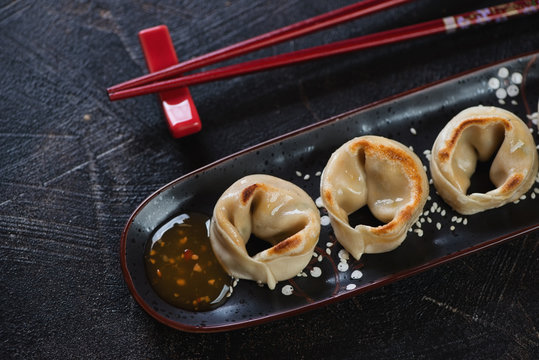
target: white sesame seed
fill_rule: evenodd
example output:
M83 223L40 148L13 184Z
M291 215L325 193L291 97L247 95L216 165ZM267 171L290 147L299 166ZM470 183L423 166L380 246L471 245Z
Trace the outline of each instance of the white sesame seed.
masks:
M348 263L344 262L339 262L339 265L338 263L337 267L340 272L346 272L349 268L349 267Z
M425 222L425 218L420 218L420 222L423 223Z
M302 178L305 180L309 180L310 179L310 175L308 174L307 174Z
M432 223L432 219L429 217L427 217L427 221L428 223Z
M422 222L418 221L414 224L419 228L421 228L421 223Z
M530 197L532 198L530 199L535 199L536 198L536 194L535 193L531 193Z
M413 135L416 135L417 133L416 129L412 127L411 126L410 131Z
M519 88L515 85L511 85L507 87L507 93L510 97L514 97L518 95L519 93Z
M514 72L511 76L511 82L518 85L522 83L523 78L522 74L518 72Z
M499 100L503 100L504 99L507 97L507 92L504 88L500 88L496 90L496 96Z
M239 279L235 278L237 279L234 279L233 283L233 287L237 286Z
M441 230L442 225L440 224L442 223L438 222L436 224L436 228L439 230Z
M326 253L329 255L331 255L331 249L327 248L326 248Z
M463 219L461 218L463 217L458 217L456 220L457 223L461 223Z
M283 295L288 296L292 295L294 288L290 285L286 285L282 287L281 291Z
M505 103L506 102L502 99L500 99L498 100L499 104L504 105Z
M493 77L488 80L488 84L489 88L494 89L498 89L500 86L500 82L498 78Z
M451 218L451 222L455 222L457 220L457 216L454 216Z
M427 197L427 201L430 201L432 199L430 195Z
M467 225L468 224L468 220L469 219L465 218L463 220L463 225Z
M322 262L323 260L323 256L321 255L319 255L317 260L319 261L317 262Z
M356 280L359 279L363 277L363 273L359 270L354 270L351 275L351 278Z
M422 229L415 229L414 232L416 232L419 237L422 237L424 232L423 231Z
M341 249L338 253L338 257L343 260L347 260L349 259L349 255L348 251L344 250L346 249Z
M356 285L354 284L349 284L346 286L346 290L352 290L356 288Z
M426 216L428 216L430 213L428 210L426 211L424 211L423 215Z
M526 199L526 195L522 195L520 198L520 200L525 200Z
M518 102L516 100L512 100L511 103L513 105L518 105Z
M454 231L455 230L455 226L452 225L450 228L451 231Z
M328 248L333 246L334 244L331 242L327 242L326 244L326 248L327 246Z
M311 276L316 278L321 276L322 272L320 268L318 267L313 267L311 271L310 270L310 274Z
M445 217L446 213L446 210L445 209L441 211L440 215L443 217Z
M431 184L432 186L433 182L433 179L431 179L433 178L429 179L429 184Z
M325 215L320 218L320 223L322 226L326 226L330 224L330 220L329 216Z
M498 76L503 79L508 77L509 75L509 70L505 67L501 67L498 71Z
M413 145L412 147L410 144L409 149L412 151L414 151Z
M520 201L521 200L517 200L513 202L514 204L518 204Z
M295 172L298 177L301 177L302 175L303 174L299 171L297 171Z
M315 174L315 176L321 176L322 172L321 174L321 171L317 171Z

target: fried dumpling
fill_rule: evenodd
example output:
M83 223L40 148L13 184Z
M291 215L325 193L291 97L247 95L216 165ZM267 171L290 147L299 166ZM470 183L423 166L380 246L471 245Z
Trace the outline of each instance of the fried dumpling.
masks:
M378 253L390 251L399 246L405 238L408 230L418 219L427 200L429 189L427 177L420 159L407 147L396 141L378 136L363 136L348 141L333 153L324 169L321 179L321 199L329 214L331 223L338 241L355 259L359 259L363 253ZM360 224L353 228L349 223L349 215L366 205L377 219L386 224L376 227Z
M475 106L464 110L451 119L439 134L433 145L430 168L435 187L440 195L453 209L462 214L469 215L500 206L516 200L532 186L538 169L538 158L535 143L525 123L513 113L496 107ZM477 161L486 161L495 156L489 171L489 177L496 188L485 193L467 193L470 186L470 178L475 171Z
M248 279L267 284L270 289L274 289L278 281L290 279L300 273L310 260L319 237L320 229L320 213L312 199L301 189L292 183L273 176L257 174L247 176L237 181L226 190L216 203L210 228L210 239L213 250L222 265L229 274L237 278ZM246 243L250 240L251 234L270 243L271 247L262 251L251 257L246 250Z

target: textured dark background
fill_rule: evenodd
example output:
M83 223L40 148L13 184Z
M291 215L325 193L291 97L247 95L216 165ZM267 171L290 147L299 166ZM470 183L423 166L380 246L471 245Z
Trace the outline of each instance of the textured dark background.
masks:
M170 137L155 95L111 103L105 95L106 87L146 72L137 37L138 30L160 24L168 25L180 59L185 59L348 4L344 1L203 1L113 0L0 1L0 352L0 358L124 358L139 359L257 358L496 359L537 359L539 354L538 233L525 236L343 302L290 318L251 328L216 334L189 334L168 328L147 315L134 301L123 281L119 263L119 236L130 214L145 197L166 183L197 168L246 147L365 104L479 66L539 48L538 15L451 35L444 35L191 88L204 127L201 133L177 141ZM428 1L424 0L244 57L255 58L440 17L499 3L494 1Z

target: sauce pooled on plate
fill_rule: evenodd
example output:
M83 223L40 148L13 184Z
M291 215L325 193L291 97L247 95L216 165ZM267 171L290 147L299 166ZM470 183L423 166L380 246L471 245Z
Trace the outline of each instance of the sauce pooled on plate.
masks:
M208 236L210 219L205 215L197 213L184 213L169 221L155 232L145 251L146 272L152 286L162 299L174 306L188 310L197 311L211 310L223 304L231 287L231 278L223 269L213 253Z

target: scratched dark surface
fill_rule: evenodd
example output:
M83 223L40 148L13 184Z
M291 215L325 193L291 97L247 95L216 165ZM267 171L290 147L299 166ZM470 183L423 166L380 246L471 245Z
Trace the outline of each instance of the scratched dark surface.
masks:
M0 336L0 358L98 358L163 359L246 358L411 359L537 359L539 355L539 233L533 233L342 302L287 319L250 328L215 334L190 334L168 328L147 315L132 298L122 278L119 259L119 237L128 218L137 205L159 187L180 176L241 149L354 108L466 70L539 48L538 15L447 36L443 35L191 88L204 127L201 133L179 140L171 139L154 95L110 103L104 88L146 72L136 33L146 27L167 23L180 59L185 59L345 5L348 1L124 1L0 1ZM501 3L493 1L429 1L424 0L244 57L249 58L274 54Z

